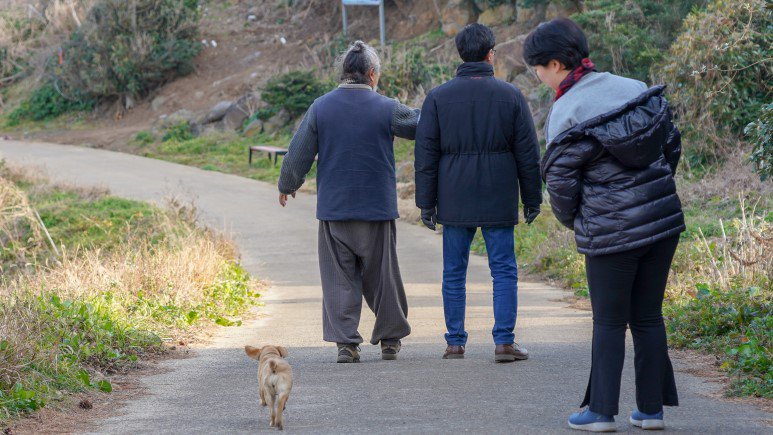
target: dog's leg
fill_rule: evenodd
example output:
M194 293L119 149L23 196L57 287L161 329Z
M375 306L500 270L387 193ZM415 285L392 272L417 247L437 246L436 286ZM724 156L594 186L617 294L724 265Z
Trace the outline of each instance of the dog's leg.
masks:
M268 407L269 411L270 421L270 426L273 427L275 426L276 413L275 412L275 396L272 394L268 394L266 397Z
M259 390L260 405L264 407L268 405L264 396L264 392L262 388Z
M284 413L286 403L289 397L289 392L282 392L278 399L276 415L275 421L277 426L279 430L283 430L283 411Z

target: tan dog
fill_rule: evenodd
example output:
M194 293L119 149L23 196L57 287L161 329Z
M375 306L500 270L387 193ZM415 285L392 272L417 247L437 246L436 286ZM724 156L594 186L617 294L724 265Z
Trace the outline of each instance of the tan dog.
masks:
M291 366L284 358L288 355L287 349L280 346L265 346L261 348L257 348L250 346L245 346L245 351L248 356L259 361L258 373L260 405L269 407L271 426L283 431L283 412L292 388L293 378Z

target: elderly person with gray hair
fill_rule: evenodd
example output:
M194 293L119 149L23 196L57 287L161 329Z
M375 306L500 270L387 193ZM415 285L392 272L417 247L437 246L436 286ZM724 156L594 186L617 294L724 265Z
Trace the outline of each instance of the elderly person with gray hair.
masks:
M363 340L358 331L363 296L376 317L370 342L381 345L382 359L395 360L401 346L401 339L410 334L410 327L407 321L407 300L397 260L396 245L397 194L393 144L394 136L414 139L419 112L375 92L380 76L380 61L376 50L361 41L355 41L339 59L342 83L334 90L316 99L307 112L292 140L282 165L278 186L280 204L285 207L289 195L294 197L318 154L317 185L318 252L323 294L323 337L325 341L338 343L338 363L360 362L358 346Z

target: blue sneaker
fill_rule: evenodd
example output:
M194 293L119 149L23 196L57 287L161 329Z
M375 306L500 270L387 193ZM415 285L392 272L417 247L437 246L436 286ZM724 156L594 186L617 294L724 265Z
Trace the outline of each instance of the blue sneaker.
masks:
M655 414L647 414L643 413L636 409L631 415L629 420L632 425L639 427L645 430L663 430L665 426L664 424L663 411L661 411Z
M569 419L568 422L569 427L573 429L594 432L616 432L616 425L613 416L607 416L593 412L587 409L581 412L572 414Z

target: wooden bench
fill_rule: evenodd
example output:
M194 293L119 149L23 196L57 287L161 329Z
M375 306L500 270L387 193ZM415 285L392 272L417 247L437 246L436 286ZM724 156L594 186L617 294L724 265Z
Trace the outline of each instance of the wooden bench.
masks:
M253 152L263 152L267 153L268 159L274 161L274 167L277 163L279 156L283 156L287 154L288 150L284 148L269 146L258 145L254 146L249 146L249 151L248 162L251 167Z

